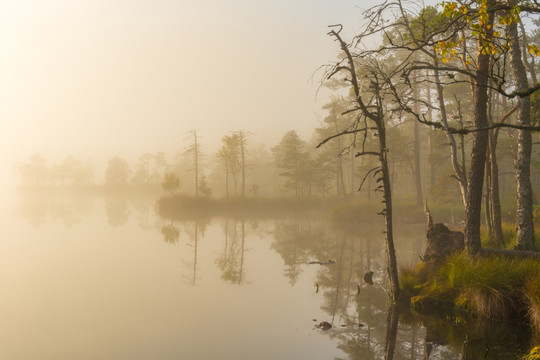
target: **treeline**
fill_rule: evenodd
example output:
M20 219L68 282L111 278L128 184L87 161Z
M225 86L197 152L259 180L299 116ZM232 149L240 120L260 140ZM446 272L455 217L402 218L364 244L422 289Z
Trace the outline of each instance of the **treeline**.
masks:
M340 114L346 110L347 98L334 97L323 107L327 114L320 125L309 138L303 139L293 130L286 132L279 143L270 148L265 145L256 143L252 134L243 130L223 136L220 149L216 153L206 152L198 141L195 147L195 132L187 140L187 150L168 156L164 152L144 153L134 164L119 156L112 156L104 167L103 176L97 176L96 165L87 160L80 160L70 156L58 163L50 163L42 154L36 154L15 166L20 185L33 187L54 186L96 186L148 188L173 193L205 197L221 198L242 196L247 197L318 197L359 198L369 201L374 200L376 183L372 174L367 174L377 165L373 157L357 157L360 145L355 134L349 134L333 139L323 146L316 148L323 140L347 129L352 121L351 117ZM461 197L458 183L453 175L448 139L443 131L422 127L418 130L420 135L415 138L416 122L412 117L402 117L388 128L389 159L393 190L398 200L412 202L419 197L431 203L445 203L460 205ZM512 129L500 132L497 150L502 199L510 206L515 193L513 160L517 150ZM540 186L540 156L535 151L532 163L532 179L535 192ZM460 145L466 158L470 152L471 140L463 135ZM362 140L364 148L372 147L376 139L372 136ZM418 146L420 155L416 161L415 150ZM458 110L450 105L449 110L451 114ZM463 121L468 121L469 113ZM459 121L454 118L451 123Z

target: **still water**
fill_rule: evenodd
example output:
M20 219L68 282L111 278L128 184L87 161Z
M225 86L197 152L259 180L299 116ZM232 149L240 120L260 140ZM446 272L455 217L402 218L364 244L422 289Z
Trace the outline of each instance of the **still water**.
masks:
M453 319L422 319L389 311L385 271L386 257L383 245L382 224L358 224L356 229L338 229L320 219L298 217L285 220L218 218L194 219L180 222L158 217L153 199L20 196L2 205L2 240L0 244L0 359L44 360L105 359L381 359L391 350L394 359L458 359L465 339L469 348L483 355L487 352L490 359L507 358L526 351L531 337L521 326L478 322L467 326ZM425 232L423 225L398 225L396 240L400 265L418 262ZM364 273L373 271L373 286L364 282ZM324 321L333 325L328 331L316 326Z

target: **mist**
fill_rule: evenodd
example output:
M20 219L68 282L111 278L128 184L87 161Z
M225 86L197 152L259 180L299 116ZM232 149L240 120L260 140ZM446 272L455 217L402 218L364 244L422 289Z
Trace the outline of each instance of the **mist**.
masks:
M468 4L401 1L380 4L374 1L274 1L70 0L0 2L0 175L1 213L0 276L1 359L272 359L400 359L479 358L495 347L502 357L522 358L538 343L538 279L540 275L534 233L538 212L536 195L540 188L540 154L534 149L539 111L534 86L517 92L519 81L507 67L522 55L530 82L536 78L540 23L528 18L521 29L524 51L509 55L511 24L521 10L512 8L512 19L499 16L484 31L498 33L494 44L478 42L478 29L485 25L483 2ZM475 59L491 60L490 82L481 86L482 73ZM492 267L473 268L494 253L502 255ZM506 257L528 257L522 264L506 262ZM437 228L444 246L432 246Z
M112 156L122 156L134 162L141 154L162 151L171 154L185 149L184 136L190 129L197 129L207 152L217 151L221 137L231 132L242 129L253 132L257 142L274 145L293 122L296 130L306 135L316 126L325 93L315 96L321 79L316 70L332 56L331 45L325 37L327 23L345 20L342 14L351 12L350 22L359 14L352 1L335 5L307 2L268 2L257 5L246 2L195 4L165 1L148 2L100 1L89 3L81 1L57 1L47 4L37 1L3 2L0 42L4 55L0 60L2 104L2 160L6 177L13 171L4 168L38 153L57 162L70 155L98 163L104 163Z

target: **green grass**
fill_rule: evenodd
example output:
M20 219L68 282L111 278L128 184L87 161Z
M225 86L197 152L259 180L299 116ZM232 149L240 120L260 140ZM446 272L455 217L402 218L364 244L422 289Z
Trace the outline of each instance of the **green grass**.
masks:
M524 357L524 360L540 360L540 346L537 346L533 348L528 355Z
M438 269L431 269L431 273L422 267L409 268L401 271L403 294L410 297L413 307L420 301L425 304L426 299L435 303L443 301L445 305L450 303L455 311L474 314L489 318L505 320L529 318L532 322L540 324L540 269L540 261L532 259L522 259L502 257L492 257L472 259L464 253L450 256Z
M503 249L512 249L516 243L516 225L513 223L504 222L502 225L503 241L504 245ZM481 242L483 247L494 248L501 248L495 241L494 239L490 237L485 227L481 227ZM540 227L536 223L535 230L535 245L537 249L540 249Z

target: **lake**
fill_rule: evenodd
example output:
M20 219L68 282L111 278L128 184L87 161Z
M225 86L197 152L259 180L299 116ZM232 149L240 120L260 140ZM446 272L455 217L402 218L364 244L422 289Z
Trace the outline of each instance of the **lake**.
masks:
M182 222L159 218L153 198L38 196L20 196L6 200L2 206L2 240L0 244L0 359L236 359L381 359L390 351L395 359L457 359L462 351L474 358L507 359L527 352L533 335L523 325L447 318L423 318L390 309L387 295L386 260L382 223L360 223L346 229L330 224L321 217L301 216L285 219L200 218ZM397 224L395 230L399 265L419 262L425 235L425 225ZM373 270L373 285L366 283L363 276Z

